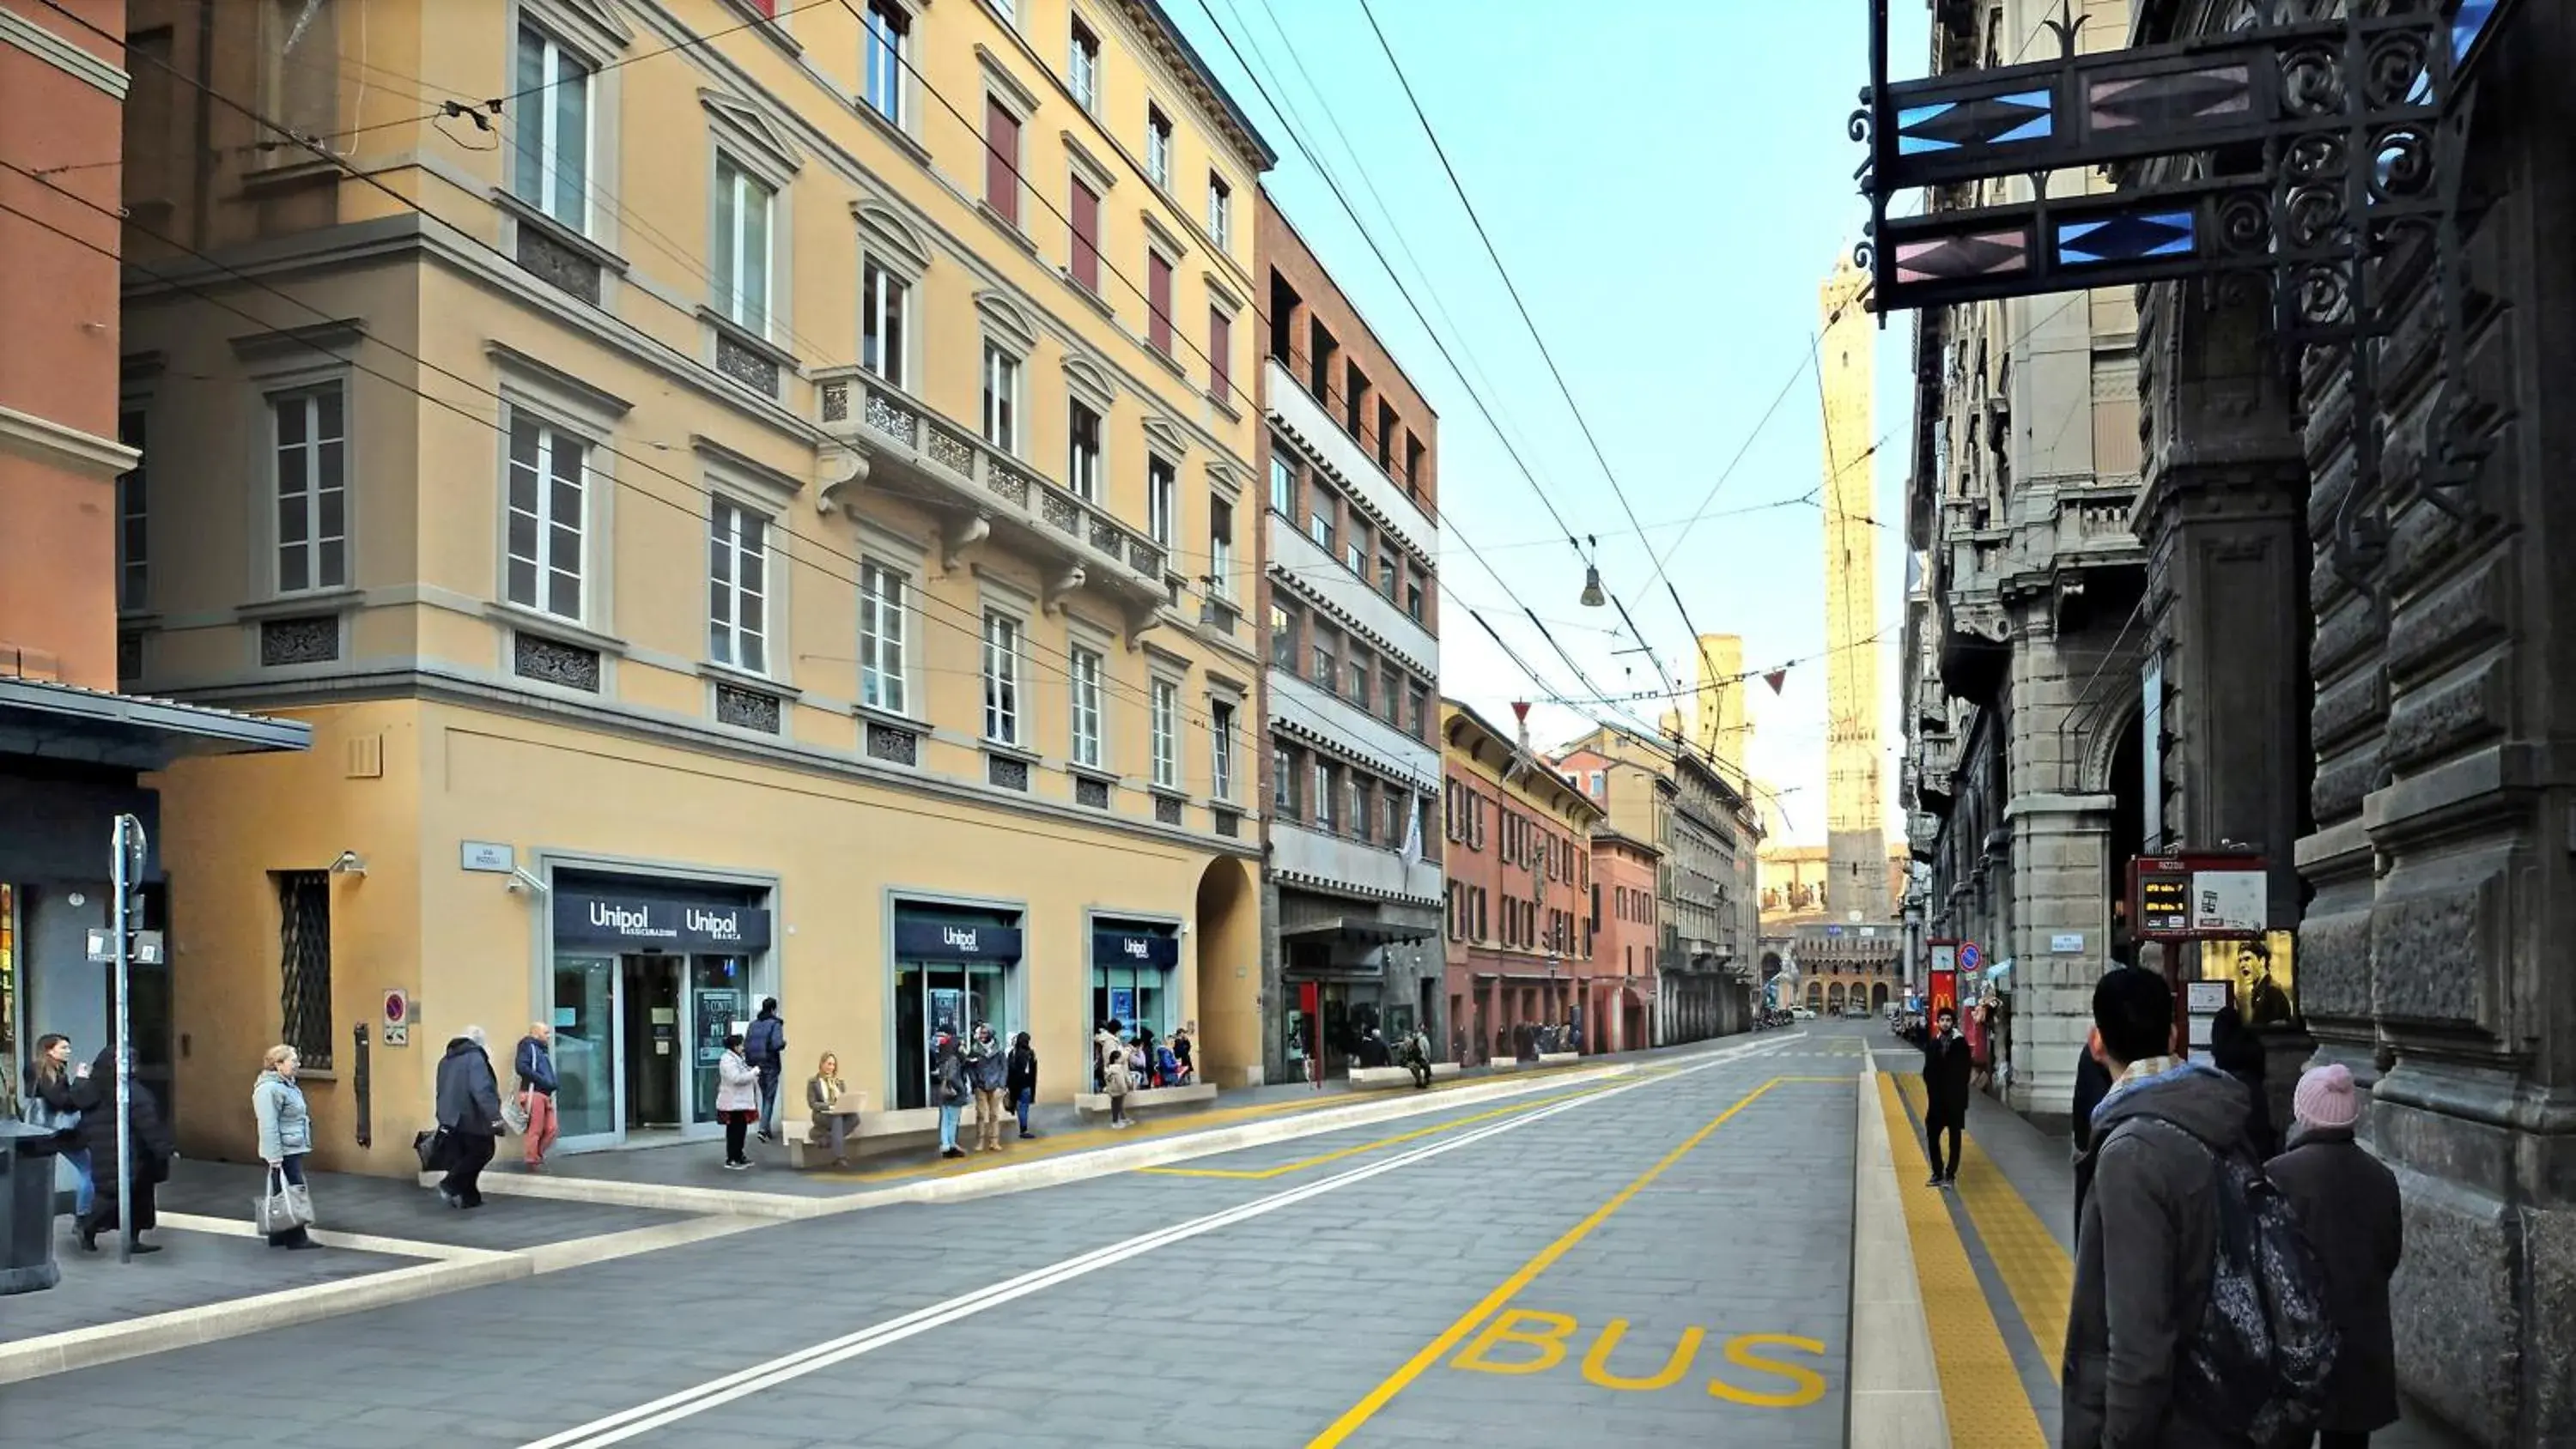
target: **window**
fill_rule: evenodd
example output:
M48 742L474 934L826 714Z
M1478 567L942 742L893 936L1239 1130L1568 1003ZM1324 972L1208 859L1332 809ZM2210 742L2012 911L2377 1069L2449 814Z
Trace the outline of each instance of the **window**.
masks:
M1333 377L1333 364L1337 356L1337 344L1320 320L1310 318L1310 391L1319 404L1327 404Z
M1398 597L1401 578L1401 569L1396 552L1382 545L1378 561L1378 589L1392 602Z
M895 0L868 0L864 17L863 97L867 105L888 121L900 127L906 119L903 101L904 53L910 17Z
M1017 453L1017 397L1020 369L1020 360L996 344L987 341L984 352L983 395L983 435L985 440L1006 453Z
M1072 716L1071 759L1076 765L1100 767L1102 755L1102 656L1094 651L1077 647L1069 652Z
M1401 675L1391 666L1383 670L1380 677L1380 699L1386 721L1391 725L1397 724L1401 695Z
M1230 250L1231 214L1231 190L1221 177L1211 172L1209 183L1207 224L1209 234L1216 248L1221 251Z
M1284 819L1296 819L1298 814L1297 802L1299 782L1301 778L1300 763L1297 753L1285 746L1273 744L1273 811Z
M987 156L985 203L1004 221L1015 227L1020 224L1019 191L1020 120L997 99L988 97L985 133Z
M1407 693L1409 709L1408 716L1410 728L1408 733L1418 738L1428 739L1427 703L1429 694L1424 686L1416 684L1409 687Z
M1179 786L1177 726L1177 686L1168 680L1157 679L1152 682L1149 703L1149 726L1152 781L1154 785L1169 789Z
M1396 431L1399 425L1395 409L1381 398L1377 410L1377 439L1376 458L1381 471L1392 475Z
M905 282L872 259L863 264L861 367L898 389L905 385L905 316L909 288Z
M720 152L716 167L716 211L712 278L719 313L758 335L766 336L770 297L770 237L773 190Z
M1312 681L1329 694L1336 692L1338 685L1337 661L1333 634L1319 623L1312 632Z
M1474 888L1474 937L1479 940L1488 939L1488 899L1486 891L1482 887Z
M506 596L511 603L576 620L583 617L585 491L585 443L529 416L514 415L511 423L508 498Z
M1364 582L1368 576L1368 563L1370 551L1370 534L1367 525L1361 521L1355 507L1341 558L1344 566Z
M587 232L592 70L545 31L523 24L518 33L516 92L529 103L511 106L516 119L514 194L543 214L576 231Z
M987 0L992 8L1003 20L1016 24L1016 0Z
M1333 829L1333 820L1338 787L1338 769L1319 761L1313 765L1312 823L1319 829L1329 832Z
M905 577L869 560L861 565L859 639L862 702L867 706L899 714L907 710L905 658L906 606L903 596Z
M1233 797L1232 782L1234 756L1234 729L1236 706L1229 702L1212 702L1210 720L1211 750L1211 793L1214 799L1230 801Z
M1099 195L1079 179L1071 182L1069 214L1071 249L1068 270L1073 282L1094 293L1099 293Z
M1157 188L1168 192L1170 188L1173 142L1172 122L1156 107L1148 106L1145 168L1148 179Z
M1297 633L1297 615L1284 605L1273 603L1270 613L1271 657L1274 667L1292 673L1296 670L1299 657Z
M1404 479L1409 493L1419 496L1421 479L1420 471L1425 452L1423 445L1417 437L1408 432L1405 445Z
M1155 350L1169 356L1173 349L1172 303L1173 263L1157 251L1148 249L1148 342Z
M1297 473L1295 467L1288 459L1278 456L1275 451L1270 466L1270 508L1293 521L1296 515ZM1274 440L1274 450L1280 445Z
M1230 391L1231 316L1223 310L1212 308L1210 313L1209 332L1210 394L1223 401Z
M1390 788L1383 801L1386 827L1386 842L1390 847L1401 849L1407 845L1412 816L1409 799L1405 792Z
M1167 549L1173 545L1176 521L1176 470L1172 464L1160 457L1151 457L1148 466L1148 532L1154 542Z
M1405 606L1407 614L1418 623L1424 621L1424 588L1422 576L1416 572L1408 581L1405 590Z
M1606 771L1596 769L1587 772L1588 793L1596 800L1605 798L1606 782Z
M344 394L342 384L335 383L270 397L274 437L277 565L276 588L282 593L343 586L347 583Z
M1349 683L1348 698L1364 712L1371 709L1372 681L1372 672L1369 660L1358 655L1354 647L1354 657L1348 661Z
M709 564L709 656L713 661L757 673L766 671L766 556L768 519L726 499L715 499L710 504Z
M280 912L282 1039L294 1048L306 1070L330 1070L333 1059L330 888L327 871L272 872Z
M115 502L117 518L115 558L117 583L117 608L130 612L148 607L148 488L145 462L139 459L135 467L117 477ZM146 448L145 413L130 408L119 414L118 441L141 452Z
M1078 18L1071 22L1067 77L1069 89L1086 111L1097 111L1099 101L1100 41Z
M1353 837L1363 843L1374 843L1377 820L1373 784L1364 777L1354 776L1351 783L1351 795L1349 821Z
M1336 500L1321 489L1317 489L1310 507L1309 536L1329 556L1333 555L1335 531L1334 515Z
M1344 398L1344 417L1346 430L1355 442L1361 440L1365 400L1369 386L1368 380L1355 362L1347 365Z
M1016 745L1020 738L1020 627L1016 619L988 610L984 616L982 660L984 695L983 736L996 743Z
M1068 481L1073 491L1085 501L1098 502L1101 449L1101 420L1098 414L1081 402L1072 402L1069 411L1069 446Z
M1217 598L1231 600L1235 595L1233 553L1234 515L1233 504L1222 499L1212 499L1210 506L1210 545L1212 592Z

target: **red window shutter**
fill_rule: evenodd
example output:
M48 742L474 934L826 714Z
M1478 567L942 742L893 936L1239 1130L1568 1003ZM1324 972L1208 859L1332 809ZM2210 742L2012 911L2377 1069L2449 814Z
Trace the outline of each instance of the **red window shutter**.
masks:
M1172 270L1171 263L1158 253L1149 252L1149 344L1159 351L1169 354L1173 346L1171 310Z
M1016 226L1019 222L1018 161L1020 122L997 101L988 98L987 129L987 203L1005 220Z
M1070 271L1074 282L1096 293L1099 289L1099 196L1077 180L1072 186L1070 220L1073 237Z
M1223 310L1211 309L1209 353L1211 376L1210 393L1222 400L1230 392L1230 318Z

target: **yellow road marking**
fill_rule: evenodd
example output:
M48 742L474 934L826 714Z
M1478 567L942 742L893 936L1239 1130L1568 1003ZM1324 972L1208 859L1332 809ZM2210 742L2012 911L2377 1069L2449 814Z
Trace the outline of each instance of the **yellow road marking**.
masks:
M2072 1260L2022 1196L1969 1133L1963 1132L1962 1171L1954 1190L1968 1209L1976 1233L2000 1276L2053 1379L2061 1376L2073 1277ZM1906 1098L1920 1113L1923 1105L1920 1081L1904 1082Z
M1933 1349L1951 1443L1989 1449L2046 1449L2045 1439L1993 1313L1938 1188L1925 1187L1900 1170L1899 1190ZM1918 1139L1904 1109L1894 1076L1878 1073L1877 1080L1890 1143Z
M1158 1166L1138 1169L1139 1173L1238 1180L1267 1180L1379 1149L1416 1140L1456 1128L1530 1110L1539 1106L1588 1096L1606 1088L1596 1087L1504 1106L1392 1136L1279 1165L1256 1169L1195 1168Z
M1720 1127L1778 1084L1778 1078L1763 1083L1702 1127L1568 1231L1540 1251L1442 1333L1309 1442L1307 1449L1335 1449L1425 1372L1652 1182L1702 1143Z

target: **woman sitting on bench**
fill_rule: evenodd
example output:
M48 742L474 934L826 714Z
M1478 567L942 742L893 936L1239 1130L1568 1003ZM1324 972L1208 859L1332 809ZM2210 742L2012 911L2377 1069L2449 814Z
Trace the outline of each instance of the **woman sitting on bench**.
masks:
M811 1121L808 1136L809 1145L819 1148L828 1145L832 1155L830 1165L836 1168L847 1167L846 1139L858 1123L857 1098L851 1095L839 1077L837 1056L826 1051L820 1058L816 1075L809 1081L807 1092Z

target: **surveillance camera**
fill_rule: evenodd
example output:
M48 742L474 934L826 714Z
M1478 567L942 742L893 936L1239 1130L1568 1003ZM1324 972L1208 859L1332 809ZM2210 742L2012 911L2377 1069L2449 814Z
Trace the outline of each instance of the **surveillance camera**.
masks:
M364 876L366 871L364 860L355 850L343 850L328 868L329 873Z
M550 888L545 881L522 867L513 867L504 888L515 893L528 893L541 896L550 894Z

